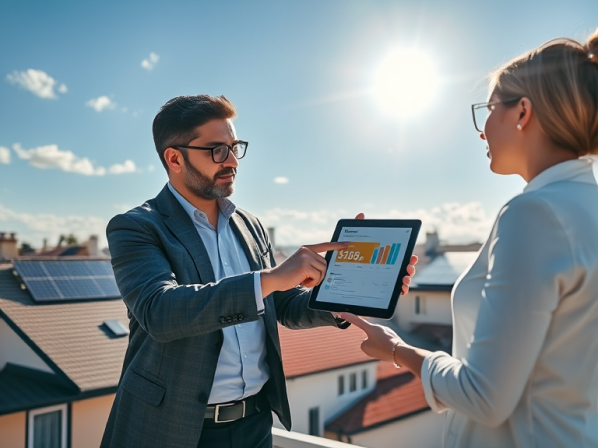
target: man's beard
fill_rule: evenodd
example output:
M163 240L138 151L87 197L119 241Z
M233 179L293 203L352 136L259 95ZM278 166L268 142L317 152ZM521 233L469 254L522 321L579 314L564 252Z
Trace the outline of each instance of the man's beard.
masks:
M187 158L186 154L182 153L185 161L186 170L185 173L185 185L191 192L200 197L207 200L211 200L228 197L234 192L234 181L221 186L215 184L219 176L236 175L236 169L232 168L224 169L216 173L212 179L203 174L192 165Z

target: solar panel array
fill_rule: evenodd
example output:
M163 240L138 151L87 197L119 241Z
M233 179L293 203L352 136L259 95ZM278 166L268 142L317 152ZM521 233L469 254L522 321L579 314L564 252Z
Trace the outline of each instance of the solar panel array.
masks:
M14 262L14 268L35 301L39 302L118 298L120 295L109 260L70 260L66 261L50 260L20 260Z

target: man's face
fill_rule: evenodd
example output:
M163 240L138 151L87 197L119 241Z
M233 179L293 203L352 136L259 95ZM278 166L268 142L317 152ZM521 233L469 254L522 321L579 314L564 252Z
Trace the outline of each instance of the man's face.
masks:
M211 200L230 196L234 190L234 181L237 170L238 161L230 151L227 159L221 163L214 163L210 150L200 150L188 149L181 152L185 161L184 178L185 185L193 194L204 199ZM204 124L196 129L197 138L188 143L187 146L213 147L223 144L232 146L236 139L236 133L231 119L215 119Z

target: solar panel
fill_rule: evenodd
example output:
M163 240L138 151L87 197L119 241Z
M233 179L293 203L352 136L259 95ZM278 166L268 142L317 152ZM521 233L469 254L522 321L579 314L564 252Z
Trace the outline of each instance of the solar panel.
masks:
M36 302L80 300L115 298L121 297L116 284L110 262L106 260L18 260L14 262L14 267L18 275Z

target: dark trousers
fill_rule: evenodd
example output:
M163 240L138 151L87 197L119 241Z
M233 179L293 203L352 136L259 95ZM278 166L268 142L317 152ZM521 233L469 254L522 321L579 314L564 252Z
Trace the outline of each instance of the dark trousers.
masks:
M256 414L228 423L211 423L207 420L204 424L198 446L198 448L272 448L272 411L267 407Z

